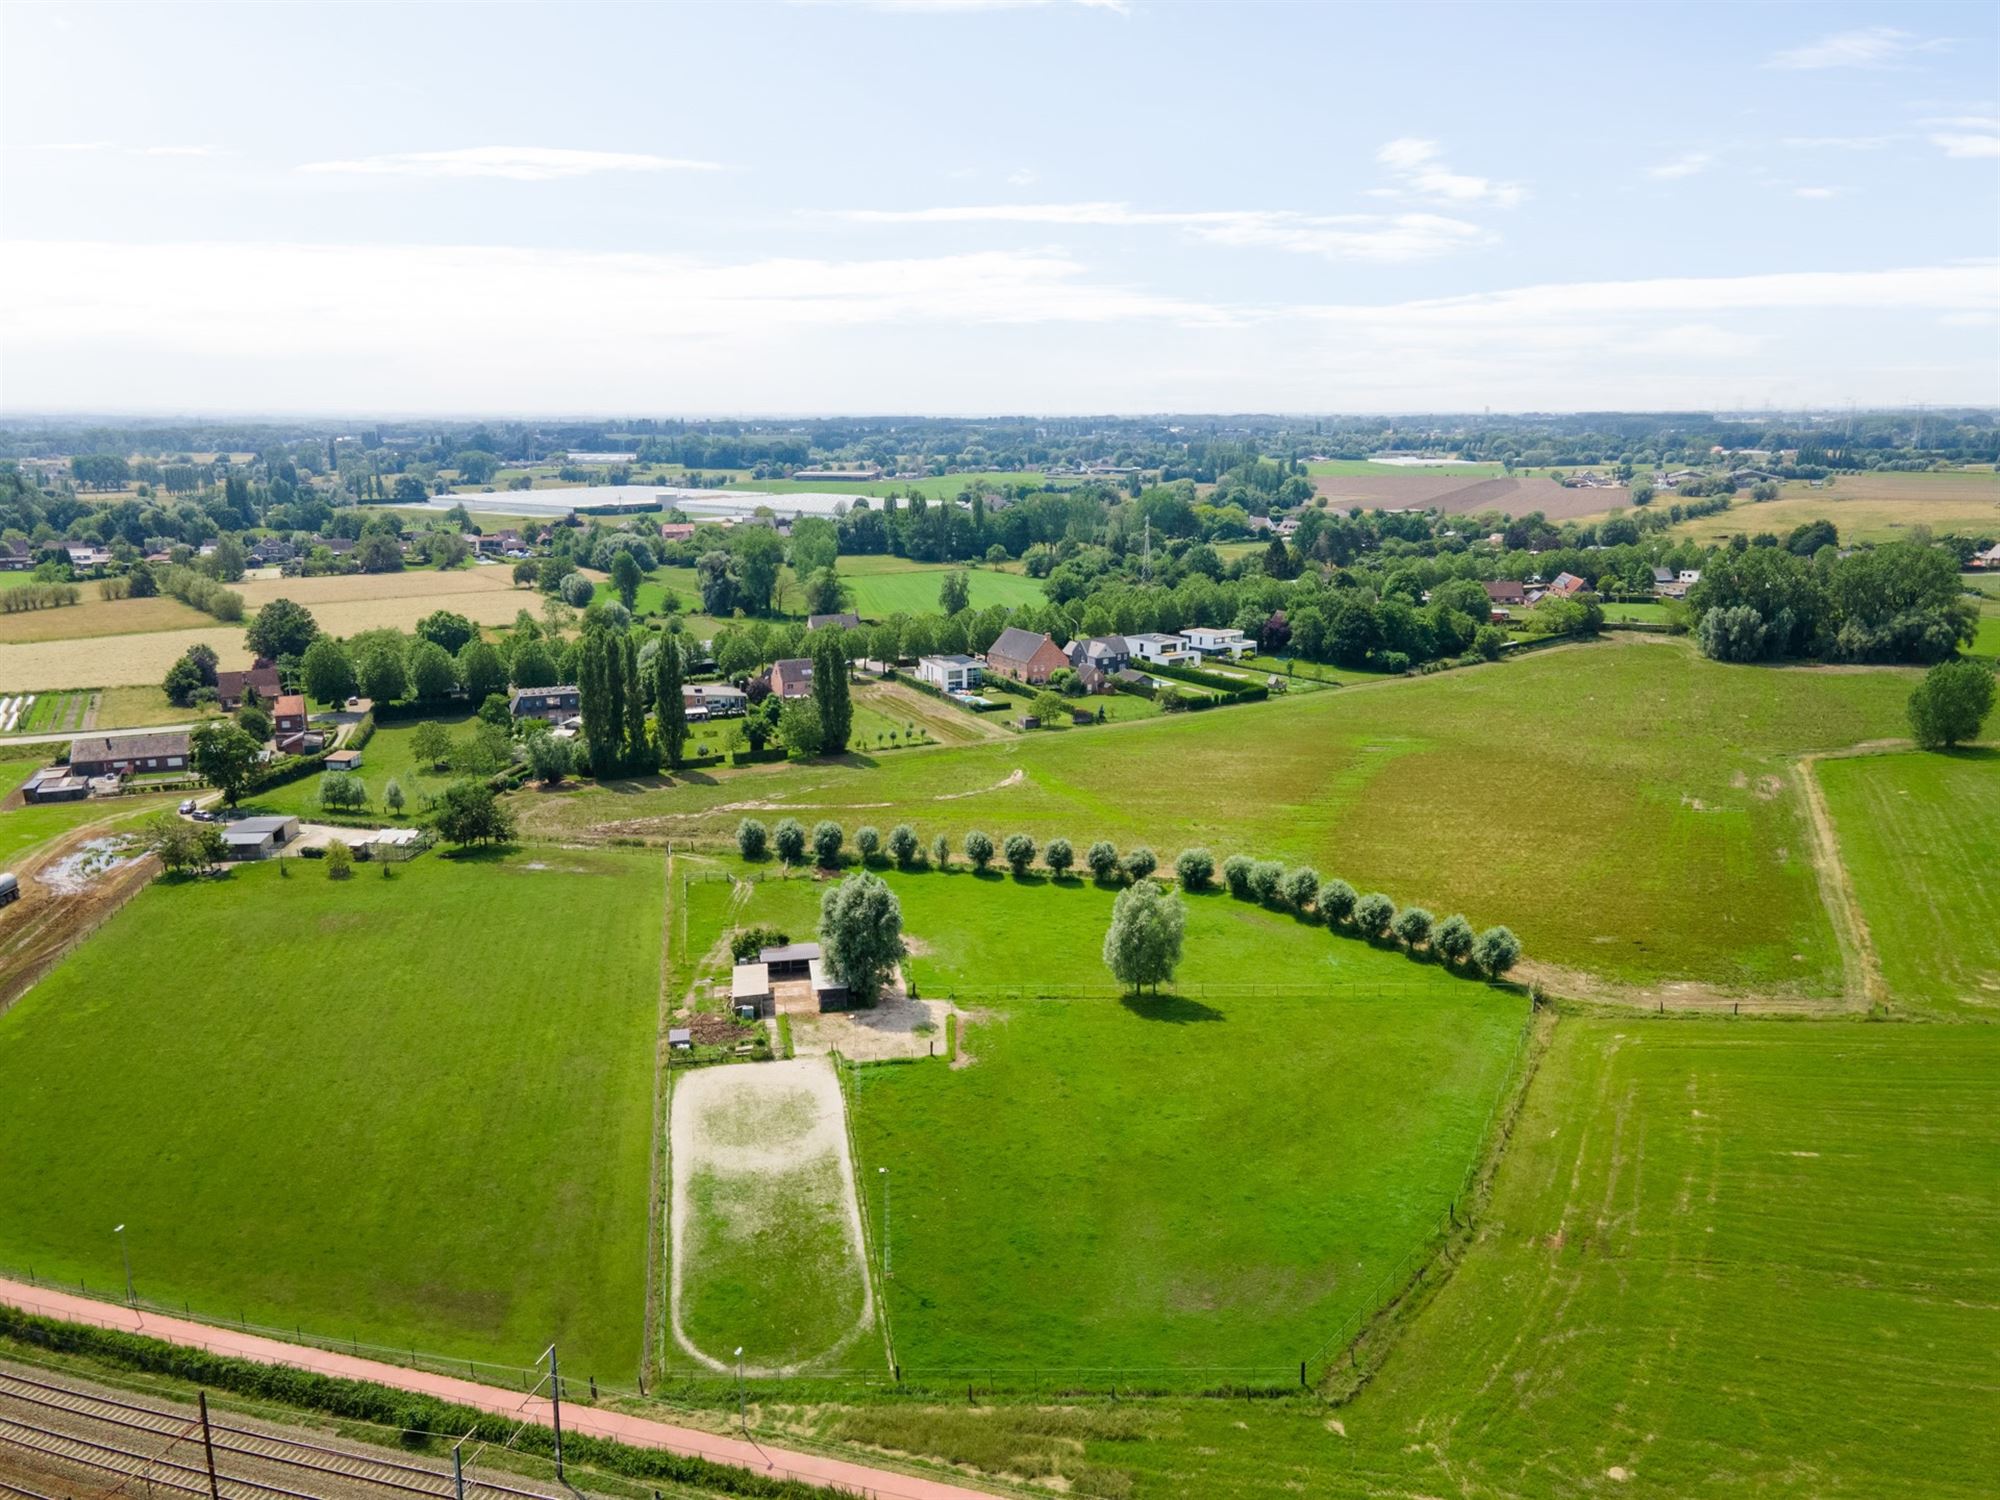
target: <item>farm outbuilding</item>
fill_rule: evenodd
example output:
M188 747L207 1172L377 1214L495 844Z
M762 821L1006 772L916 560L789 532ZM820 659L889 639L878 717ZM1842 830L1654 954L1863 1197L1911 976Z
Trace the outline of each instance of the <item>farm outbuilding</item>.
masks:
M850 993L846 984L833 978L827 970L823 959L816 956L809 961L808 968L810 983L814 998L821 1011L849 1009Z
M748 962L736 964L732 972L731 1007L735 1013L747 1019L767 1018L774 1013L775 1007L769 966L762 962Z
M811 965L822 958L822 949L818 943L802 942L764 948L758 953L758 962L768 970L768 978L772 980L801 979L809 977Z
M345 749L330 753L322 763L327 771L351 772L359 769L363 763L362 751Z
M299 820L290 816L262 816L241 819L231 823L224 829L222 836L228 858L233 860L262 859L270 856L299 834Z

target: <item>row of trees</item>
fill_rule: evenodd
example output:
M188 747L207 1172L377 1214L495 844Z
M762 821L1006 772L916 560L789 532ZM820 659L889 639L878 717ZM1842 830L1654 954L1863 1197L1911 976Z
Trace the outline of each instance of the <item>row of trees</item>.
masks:
M1715 660L1740 662L1795 656L1854 662L1939 662L1976 637L1977 606L1962 594L1955 557L1944 549L1900 541L1842 556L1827 546L1808 557L1785 549L1765 548L1718 555L1687 595L1699 648Z

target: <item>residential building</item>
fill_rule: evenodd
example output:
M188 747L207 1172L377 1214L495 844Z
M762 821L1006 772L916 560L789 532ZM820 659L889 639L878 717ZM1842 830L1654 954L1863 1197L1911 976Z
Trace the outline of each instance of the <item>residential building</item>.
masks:
M1191 646L1182 636L1154 633L1131 634L1125 637L1133 656L1147 663L1185 666L1199 660Z
M1497 606L1522 605L1526 603L1526 594L1524 586L1521 582L1513 580L1495 580L1485 582L1483 586L1491 603Z
M841 612L810 615L808 619L808 630L816 630L830 625L845 629L857 629L861 623L857 614L850 611Z
M662 540L671 543L680 543L692 541L696 529L694 523L662 523L659 527L659 533Z
M1239 628L1192 627L1179 632L1193 650L1203 657L1224 656L1237 659L1254 653L1255 645Z
M1007 627L993 643L986 654L987 668L992 672L1032 684L1045 684L1053 672L1068 665L1068 659L1049 635L1034 633L1015 627Z
M1086 667L1094 668L1101 673L1114 673L1130 664L1132 650L1123 636L1111 635L1071 641L1066 655L1072 666L1080 671Z
M1588 586L1584 579L1566 571L1559 573L1548 589L1548 593L1564 598L1572 598L1588 590Z
M782 699L802 698L811 695L813 670L810 660L802 658L780 660L772 665L770 676L771 691Z
M127 776L188 770L189 734L185 729L137 734L86 737L71 741L68 765L71 775L91 779L106 776Z
M13 572L31 571L35 564L33 550L27 541L0 542L0 571Z
M270 659L256 658L251 669L218 671L216 684L220 707L226 712L233 712L243 703L247 691L253 688L260 703L270 704L282 694L282 688L278 669Z
M508 697L511 717L517 721L531 717L543 719L552 724L560 724L580 713L580 689L573 685L513 689Z
M108 549L96 544L75 542L64 542L62 546L67 555L70 566L74 569L85 569L108 565L112 559L112 554Z
M1968 567L1978 570L1991 570L2000 569L2000 541L1982 551L1975 552L1969 562Z
M743 715L747 710L747 695L743 690L726 683L683 684L683 703L691 719L702 720Z
M982 665L975 657L959 654L920 656L917 665L917 677L946 693L968 693L977 690L982 680Z
M282 694L276 698L273 708L273 738L281 753L295 754L305 751L307 736L307 711L304 697L300 694Z

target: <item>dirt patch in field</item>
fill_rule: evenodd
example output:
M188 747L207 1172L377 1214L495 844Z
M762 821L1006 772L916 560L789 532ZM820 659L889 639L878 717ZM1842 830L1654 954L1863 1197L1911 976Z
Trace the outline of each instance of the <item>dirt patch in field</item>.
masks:
M937 795L933 800L956 800L1006 789L1026 783L1026 770L1017 767L1005 777L991 786L953 793Z
M1418 474L1322 475L1314 479L1315 490L1332 508L1437 509L1448 515L1470 515L1493 510L1515 518L1538 512L1554 522L1597 514L1631 504L1627 488L1569 488L1544 477L1469 478L1460 474Z

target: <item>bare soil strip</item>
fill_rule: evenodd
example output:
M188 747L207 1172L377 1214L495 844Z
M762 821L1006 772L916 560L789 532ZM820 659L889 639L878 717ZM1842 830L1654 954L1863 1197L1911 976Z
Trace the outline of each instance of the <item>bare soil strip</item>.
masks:
M1847 1002L1857 1008L1888 1001L1888 991L1868 926L1840 852L1838 839L1815 771L1816 762L1826 756L1808 754L1798 761L1799 780L1812 838L1812 858L1823 898L1841 949ZM1865 748L1843 754L1867 753Z

